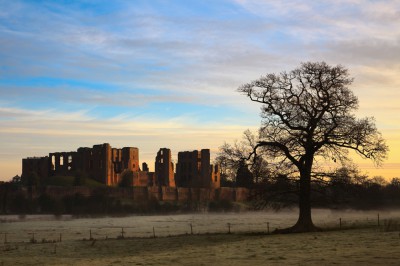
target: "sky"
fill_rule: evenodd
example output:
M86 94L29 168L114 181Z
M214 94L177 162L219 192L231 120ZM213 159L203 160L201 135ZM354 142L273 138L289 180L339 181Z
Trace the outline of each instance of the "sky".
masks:
M381 168L376 168L372 162L354 158L363 173L389 179L400 176L400 1L365 1L359 0L313 1L214 0L194 1L187 0L81 1L38 1L0 0L0 180L8 180L21 172L22 157L43 156L56 151L74 151L79 147L90 147L96 144L107 143L118 148L129 146L139 148L141 162L147 162L152 170L156 153L162 147L171 148L174 160L178 151L210 148L213 157L224 142L230 143L240 138L246 129L256 130L260 125L260 106L236 91L239 86L266 74L292 70L305 61L324 61L332 65L340 64L348 68L355 81L351 87L359 99L358 117L373 116L390 149L387 159Z

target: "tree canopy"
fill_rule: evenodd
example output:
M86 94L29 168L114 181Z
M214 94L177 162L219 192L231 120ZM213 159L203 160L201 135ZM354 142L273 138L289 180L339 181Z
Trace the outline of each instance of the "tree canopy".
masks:
M279 74L269 74L239 87L238 91L249 97L251 101L262 104L261 109L262 125L259 131L259 141L255 146L251 155L255 156L260 150L275 162L286 163L296 168L299 174L299 207L300 211L298 223L286 231L307 231L316 230L311 218L310 187L312 173L315 169L315 161L317 157L338 161L345 161L348 157L348 150L353 150L364 158L368 158L379 164L385 159L388 148L380 133L375 126L374 119L369 117L359 119L355 117L354 113L358 108L358 100L349 87L353 81L347 69L341 65L331 66L323 62L306 62L290 72L283 72Z

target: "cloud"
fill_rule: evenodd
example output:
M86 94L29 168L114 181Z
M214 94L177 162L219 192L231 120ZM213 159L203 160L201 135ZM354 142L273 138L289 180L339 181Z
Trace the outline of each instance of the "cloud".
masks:
M365 1L361 0L319 1L272 1L238 0L209 2L193 1L172 2L139 0L134 2L118 1L61 3L52 1L33 2L25 1L2 1L0 13L0 125L0 133L7 151L19 146L18 156L25 156L27 147L32 147L32 156L38 151L51 151L64 150L63 143L71 143L70 148L106 141L114 145L125 145L136 141L143 144L144 154L150 154L161 146L170 145L180 149L191 145L190 139L197 139L200 146L215 147L239 134L250 125L259 126L259 107L235 91L237 87L267 73L293 69L302 61L324 60L331 64L344 64L355 78L354 89L360 100L360 116L376 116L378 127L388 131L398 130L399 118L395 117L398 112L399 85L400 7L398 1Z
M31 134L47 136L55 135L92 136L111 136L109 137L126 136L175 135L176 133L192 135L197 133L201 135L205 135L219 134L219 131L223 131L229 129L237 130L242 125L229 125L219 124L211 119L209 123L197 123L196 117L184 114L180 116L162 120L152 117L129 117L129 115L121 115L105 119L88 115L88 111L64 112L53 110L47 110L33 111L28 109L10 108L0 107L0 117L5 118L0 120L1 126L0 133L25 134Z
M254 27L251 23L243 23L237 20L223 21L217 19L185 18L185 21L166 15L149 14L131 17L125 21L122 28L118 28L121 17L126 18L124 13L113 14L111 24L107 28L100 18L92 22L95 26L81 21L82 15L69 12L59 14L47 9L41 8L43 16L34 19L30 16L20 22L15 30L8 27L2 31L8 39L8 44L2 45L3 56L8 66L2 73L6 76L48 76L60 78L90 80L95 79L101 82L116 84L131 84L131 86L180 91L189 84L192 91L214 91L213 84L217 83L220 90L232 90L232 87L221 86L231 72L239 72L238 63L244 67L250 63L254 63L256 58L266 57L266 53L253 45L244 38L246 32L251 32ZM115 31L110 30L112 24L117 26ZM213 75L214 79L208 79L206 75ZM26 6L24 11L31 9L34 7ZM221 74L214 73L216 68ZM32 22L26 27L27 21ZM19 12L14 16L19 18ZM234 81L235 87L239 81Z

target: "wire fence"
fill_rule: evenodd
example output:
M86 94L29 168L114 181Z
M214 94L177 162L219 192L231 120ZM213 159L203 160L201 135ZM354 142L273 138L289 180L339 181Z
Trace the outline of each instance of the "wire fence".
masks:
M0 244L15 243L54 243L64 241L139 238L151 238L183 235L208 234L251 233L269 234L275 230L291 226L297 221L297 215L293 212L281 212L277 213L265 212L250 212L248 213L193 214L158 216L140 216L118 217L88 218L75 219L70 216L58 217L44 216L20 217L4 216L0 217ZM383 231L400 231L400 213L342 213L325 211L314 213L314 223L321 228L340 230L355 228L368 227Z

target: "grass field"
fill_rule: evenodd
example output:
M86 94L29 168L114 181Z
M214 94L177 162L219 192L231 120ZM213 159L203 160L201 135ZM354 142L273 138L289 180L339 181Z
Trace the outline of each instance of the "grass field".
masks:
M337 228L330 231L314 233L283 235L267 234L267 222L271 228L289 225L295 220L296 214L292 212L270 213L266 212L260 213L201 214L158 216L135 216L119 218L74 219L67 217L57 220L49 216L31 216L19 221L17 217L1 217L0 265L215 265L329 265L333 264L346 265L400 265L400 231L386 231L383 226L389 220L398 219L398 212L380 213L380 227L377 226L377 213L345 212L340 213L321 210L314 212L316 224L322 227ZM338 230L338 215L342 220L342 230ZM231 225L232 234L228 234L227 220ZM54 240L58 242L61 233L62 242L42 243ZM30 242L34 232L36 244ZM124 231L124 239L120 239L122 227ZM93 240L89 240L91 230ZM190 224L193 229L193 236L190 230ZM153 239L153 227L156 235Z

